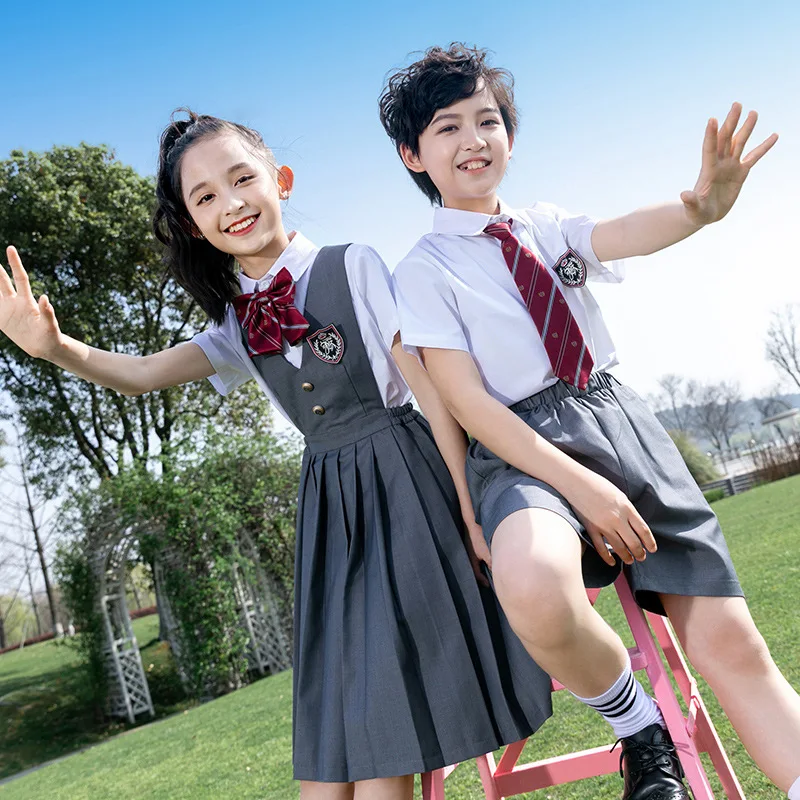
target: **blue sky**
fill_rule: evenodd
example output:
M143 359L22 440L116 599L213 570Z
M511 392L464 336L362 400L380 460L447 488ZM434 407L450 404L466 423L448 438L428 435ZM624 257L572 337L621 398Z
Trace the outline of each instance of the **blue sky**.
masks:
M154 171L158 137L173 108L184 105L256 126L298 178L285 221L321 244L357 240L375 245L389 263L398 260L430 225L431 209L408 179L378 122L376 100L387 72L427 46L461 39L494 50L494 62L515 72L522 125L502 195L513 207L542 199L597 216L612 216L645 204L674 199L696 179L703 127L709 115L723 116L734 99L761 112L757 141L777 129L782 141L753 173L738 205L724 222L659 255L631 262L626 283L597 291L623 359L619 374L645 394L665 371L701 378L739 378L749 394L759 392L775 380L762 355L769 310L800 298L800 272L791 235L798 210L800 108L800 62L792 33L800 30L800 4L785 2L592 2L467 2L239 4L134 2L130 4L52 3L26 6L6 41L6 67L0 91L0 158L14 148L38 150L81 141L111 144L121 159L146 174Z

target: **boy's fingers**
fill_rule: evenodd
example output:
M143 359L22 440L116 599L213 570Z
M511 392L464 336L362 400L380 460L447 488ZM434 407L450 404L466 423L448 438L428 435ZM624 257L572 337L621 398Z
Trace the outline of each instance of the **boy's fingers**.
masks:
M774 133L758 146L752 150L747 155L741 162L747 167L750 168L762 158L774 145L778 140L778 133Z
M646 551L636 531L629 520L627 528L619 534L628 550L634 559L641 561L646 557Z
M717 147L717 154L720 159L730 152L732 138L742 111L742 107L740 103L734 102L719 132Z
M596 532L589 532L589 536L596 551L605 562L612 566L616 563L613 554L609 551L605 540L602 535Z
M689 190L681 192L680 198L684 205L692 209L697 209L699 206L699 200L697 194L693 191L687 191Z
M703 143L702 156L702 169L708 169L712 168L717 164L718 141L718 124L716 119L710 118L707 124Z
M650 528L638 513L634 510L629 519L629 524L636 534L641 543L647 551L653 553L657 551L657 544Z
M739 159L749 138L753 131L758 118L757 112L751 110L748 114L741 128L736 134L732 143L732 154L734 158Z

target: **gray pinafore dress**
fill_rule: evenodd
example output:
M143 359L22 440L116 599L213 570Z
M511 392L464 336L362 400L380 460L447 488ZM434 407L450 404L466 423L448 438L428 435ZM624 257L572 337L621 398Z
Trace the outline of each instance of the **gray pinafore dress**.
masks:
M351 298L344 263L345 246L321 249L312 268L303 315L311 322L299 370L280 355L254 357L255 365L306 440L298 502L295 599L293 758L295 779L328 782L345 782L421 772L465 760L532 734L551 713L549 678L536 666L508 625L492 592L477 585L463 542L460 512L455 489L426 422L410 406L385 408L360 333Z

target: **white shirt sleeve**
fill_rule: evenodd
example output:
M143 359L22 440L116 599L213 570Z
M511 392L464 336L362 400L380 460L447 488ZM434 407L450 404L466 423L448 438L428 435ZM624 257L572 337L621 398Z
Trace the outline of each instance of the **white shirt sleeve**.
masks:
M548 212L554 217L569 248L575 251L585 262L587 269L587 280L610 283L621 283L625 276L625 263L622 259L605 263L598 261L591 243L592 232L598 221L585 215L574 215L554 205L545 203L536 203L536 210Z
M209 377L209 381L221 395L226 395L250 379L252 375L229 339L221 328L217 326L212 326L207 329L195 335L191 341L200 346L214 369L216 373Z
M437 265L425 259L423 255L413 253L399 263L393 273L396 300L404 349L417 356L417 348L424 347L470 351L454 292L447 279Z
M359 326L362 331L373 329L389 351L395 336L399 329L399 322L390 275L387 267L377 252L372 248L365 245L351 244L345 254L345 263L350 289Z

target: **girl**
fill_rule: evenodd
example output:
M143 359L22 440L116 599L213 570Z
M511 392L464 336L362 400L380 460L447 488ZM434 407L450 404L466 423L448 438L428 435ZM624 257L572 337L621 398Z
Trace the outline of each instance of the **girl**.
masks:
M469 758L533 733L550 713L550 680L529 657L500 614L491 593L476 584L461 537L459 497L465 520L474 520L464 475L466 439L413 357L403 354L387 270L375 252L361 244L318 249L299 233L283 231L279 203L292 193L293 171L277 163L256 131L222 120L190 113L188 120L171 122L161 137L154 233L166 245L171 271L215 323L191 341L153 355L137 357L94 349L62 333L46 295L36 303L16 249L7 249L14 282L0 268L0 329L31 355L44 358L88 380L131 396L208 376L222 394L253 378L280 412L303 432L306 443L298 504L296 566L293 761L303 798L411 798L414 774ZM410 408L411 386L432 427ZM456 477L456 487L447 475L447 464Z

